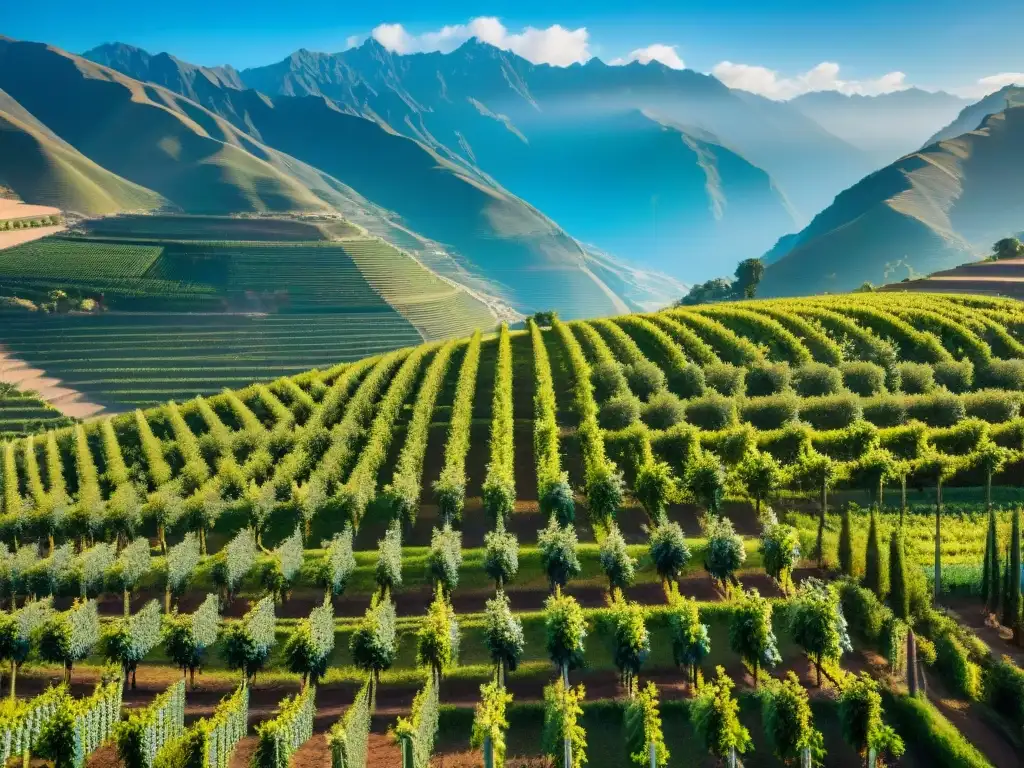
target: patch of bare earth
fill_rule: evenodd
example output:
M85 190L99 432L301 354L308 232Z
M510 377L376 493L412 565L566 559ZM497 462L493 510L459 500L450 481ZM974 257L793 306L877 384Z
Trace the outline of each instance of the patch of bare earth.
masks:
M59 411L64 415L72 418L83 419L98 415L104 411L104 406L92 402L82 393L63 384L62 380L47 375L45 371L34 367L0 347L0 382L13 384L23 391L34 391L39 398Z
M66 229L65 225L53 225L55 226L38 227L34 227L0 232L0 250L12 247L43 238L49 235L53 235Z

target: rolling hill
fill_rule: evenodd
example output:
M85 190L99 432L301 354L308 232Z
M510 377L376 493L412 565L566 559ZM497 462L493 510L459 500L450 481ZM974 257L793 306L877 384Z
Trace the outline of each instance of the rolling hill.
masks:
M907 156L868 177L843 193L805 229L776 247L760 289L765 296L848 291L863 282L890 283L943 270L978 258L995 240L1020 230L1024 215L1024 191L1018 181L1024 171L1024 106L1012 106L985 119L979 128L952 139L943 140Z
M835 91L819 91L806 93L788 102L833 134L865 152L872 160L877 168L881 168L908 153L933 142L927 138L934 135L937 127L946 125L964 108L969 104L969 100L944 92L930 92L914 88L873 96L848 95Z
M452 274L523 312L558 306L568 317L624 311L629 306L589 269L583 248L548 218L500 186L473 176L426 146L360 116L346 114L322 97L273 97L233 88L227 78L196 71L170 58L147 58L147 72L165 65L182 75L174 78L164 69L163 81L203 99L210 109L160 85L143 83L115 70L42 44L0 41L0 86L51 131L95 163L159 194L177 209L196 213L352 211L381 220L392 219L432 244L429 249L448 254ZM140 57L122 56L121 64Z
M730 90L713 78L690 71L674 71L659 65L608 66L598 60L567 68L533 65L518 56L472 40L450 54L395 55L373 41L338 55L299 51L279 63L240 72L242 83L273 98L314 96L328 99L339 111L361 115L415 139L484 184L499 184L545 213L579 239L634 262L690 281L716 275L747 252L760 252L830 201L835 192L856 180L872 166L861 153L791 107ZM87 54L110 66L124 67L124 59L101 49ZM129 74L142 80L154 76L138 56Z
M922 146L927 146L939 141L956 137L978 128L987 116L1000 112L1016 99L1019 100L1021 94L1024 90L1019 87L1010 85L986 96L980 100L963 108L955 118L947 125L930 137Z

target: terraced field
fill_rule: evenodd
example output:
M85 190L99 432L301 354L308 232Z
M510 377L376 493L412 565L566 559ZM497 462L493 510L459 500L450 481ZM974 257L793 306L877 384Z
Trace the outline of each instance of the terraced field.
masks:
M1007 297L1019 299L1024 298L1024 259L1011 259L998 261L985 261L963 265L949 270L940 271L923 278L885 286L880 289L887 292L902 291L938 293L960 293Z
M211 240L299 242L325 240L325 232L315 223L292 219L256 218L243 218L185 215L121 215L88 221L83 226L91 236L112 238L168 240Z
M1024 714L1024 673L1008 633L1023 630L1019 580L1024 374L1024 312L1013 302L974 297L882 294L722 305L570 323L409 347L329 368L105 419L3 444L0 591L26 606L18 624L82 594L98 598L47 620L37 637L65 633L69 644L36 643L17 677L19 700L0 721L12 731L33 705L49 723L51 699L31 699L63 666L77 699L56 704L74 711L121 709L120 687L83 699L106 660L125 670L124 704L150 707L122 730L154 721L180 723L155 734L153 748L167 760L208 731L235 766L255 755L282 754L296 765L324 765L340 749L349 765L398 766L403 743L423 766L478 765L483 737L508 746L508 765L560 764L564 733L591 766L622 766L653 748L660 766L719 765L735 749L746 765L785 766L806 747L827 766L861 766L871 746L891 765L1008 766L1019 760ZM95 765L134 764L133 739L121 738L118 757L103 730L85 745ZM867 743L841 724L867 710L873 723ZM185 715L212 719L181 736ZM782 711L799 713L800 727L778 726ZM97 643L106 635L139 638L135 644ZM28 753L46 758L47 743L29 741ZM195 672L198 690L171 685ZM918 650L919 666L907 666L907 643ZM159 629L163 601L178 607ZM927 690L907 691L919 671ZM878 504L872 517L852 502Z
M31 393L22 392L7 384L0 383L0 440L15 438L33 432L37 432L49 427L60 426L67 422L61 413L48 405Z

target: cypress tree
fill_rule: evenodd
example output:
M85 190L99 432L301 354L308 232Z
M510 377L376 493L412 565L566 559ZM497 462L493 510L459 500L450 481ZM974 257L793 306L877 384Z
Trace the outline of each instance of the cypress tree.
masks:
M880 545L876 509L871 510L866 552L866 561L864 585L881 599L883 595L883 584L880 557Z
M1018 645L1022 643L1021 610L1021 550L1020 527L1020 509L1016 508L1013 512L1011 538L1011 548L1009 561L1010 581L1007 601L1010 613L1010 621L1009 625L1013 631L1014 640Z
M910 601L907 586L905 558L901 530L897 527L893 531L890 541L890 583L889 604L897 618L907 620L910 615Z
M1002 586L1000 560L998 548L998 539L994 513L992 513L990 521L990 533L992 541L991 557L988 570L989 592L987 604L989 613L994 615L998 613L1002 594Z
M1006 564L1003 573L1003 583L1001 601L1002 610L1001 623L1004 626L1011 626L1010 621L1010 585L1011 579L1010 562L1010 547L1008 543L1006 554Z
M990 509L983 562L983 566L981 586L981 595L983 602L987 605L989 600L990 592L992 587L991 580L992 555L994 526L994 514Z
M841 526L838 549L840 571L845 575L849 576L853 576L853 562L852 539L850 513L848 508L844 508L841 518Z

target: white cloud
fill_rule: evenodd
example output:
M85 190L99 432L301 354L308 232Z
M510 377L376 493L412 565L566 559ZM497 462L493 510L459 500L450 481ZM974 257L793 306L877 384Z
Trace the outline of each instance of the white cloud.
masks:
M1008 85L1024 85L1024 73L1006 72L980 78L973 84L969 86L953 89L952 93L969 98L980 99Z
M562 66L586 62L591 56L589 49L589 34L585 26L571 31L557 24L544 29L527 27L518 33L511 33L496 17L477 17L467 24L447 25L438 30L416 35L410 33L400 24L381 24L373 29L371 36L389 50L402 54L432 51L451 52L473 37L499 48L513 52L534 63L543 63Z
M365 36L355 35L351 35L346 38L343 50L348 50L360 46L366 38Z
M672 69L685 69L685 63L676 50L677 46L655 43L644 48L636 49L624 57L613 59L609 64L616 65L623 65L635 62L645 65L653 61L659 62Z
M785 100L811 91L834 90L846 94L877 95L909 88L904 72L894 71L872 80L842 80L839 76L840 66L833 62L823 62L808 71L792 77L781 77L778 72L764 67L723 61L714 67L711 73L729 87L747 91L778 100Z

